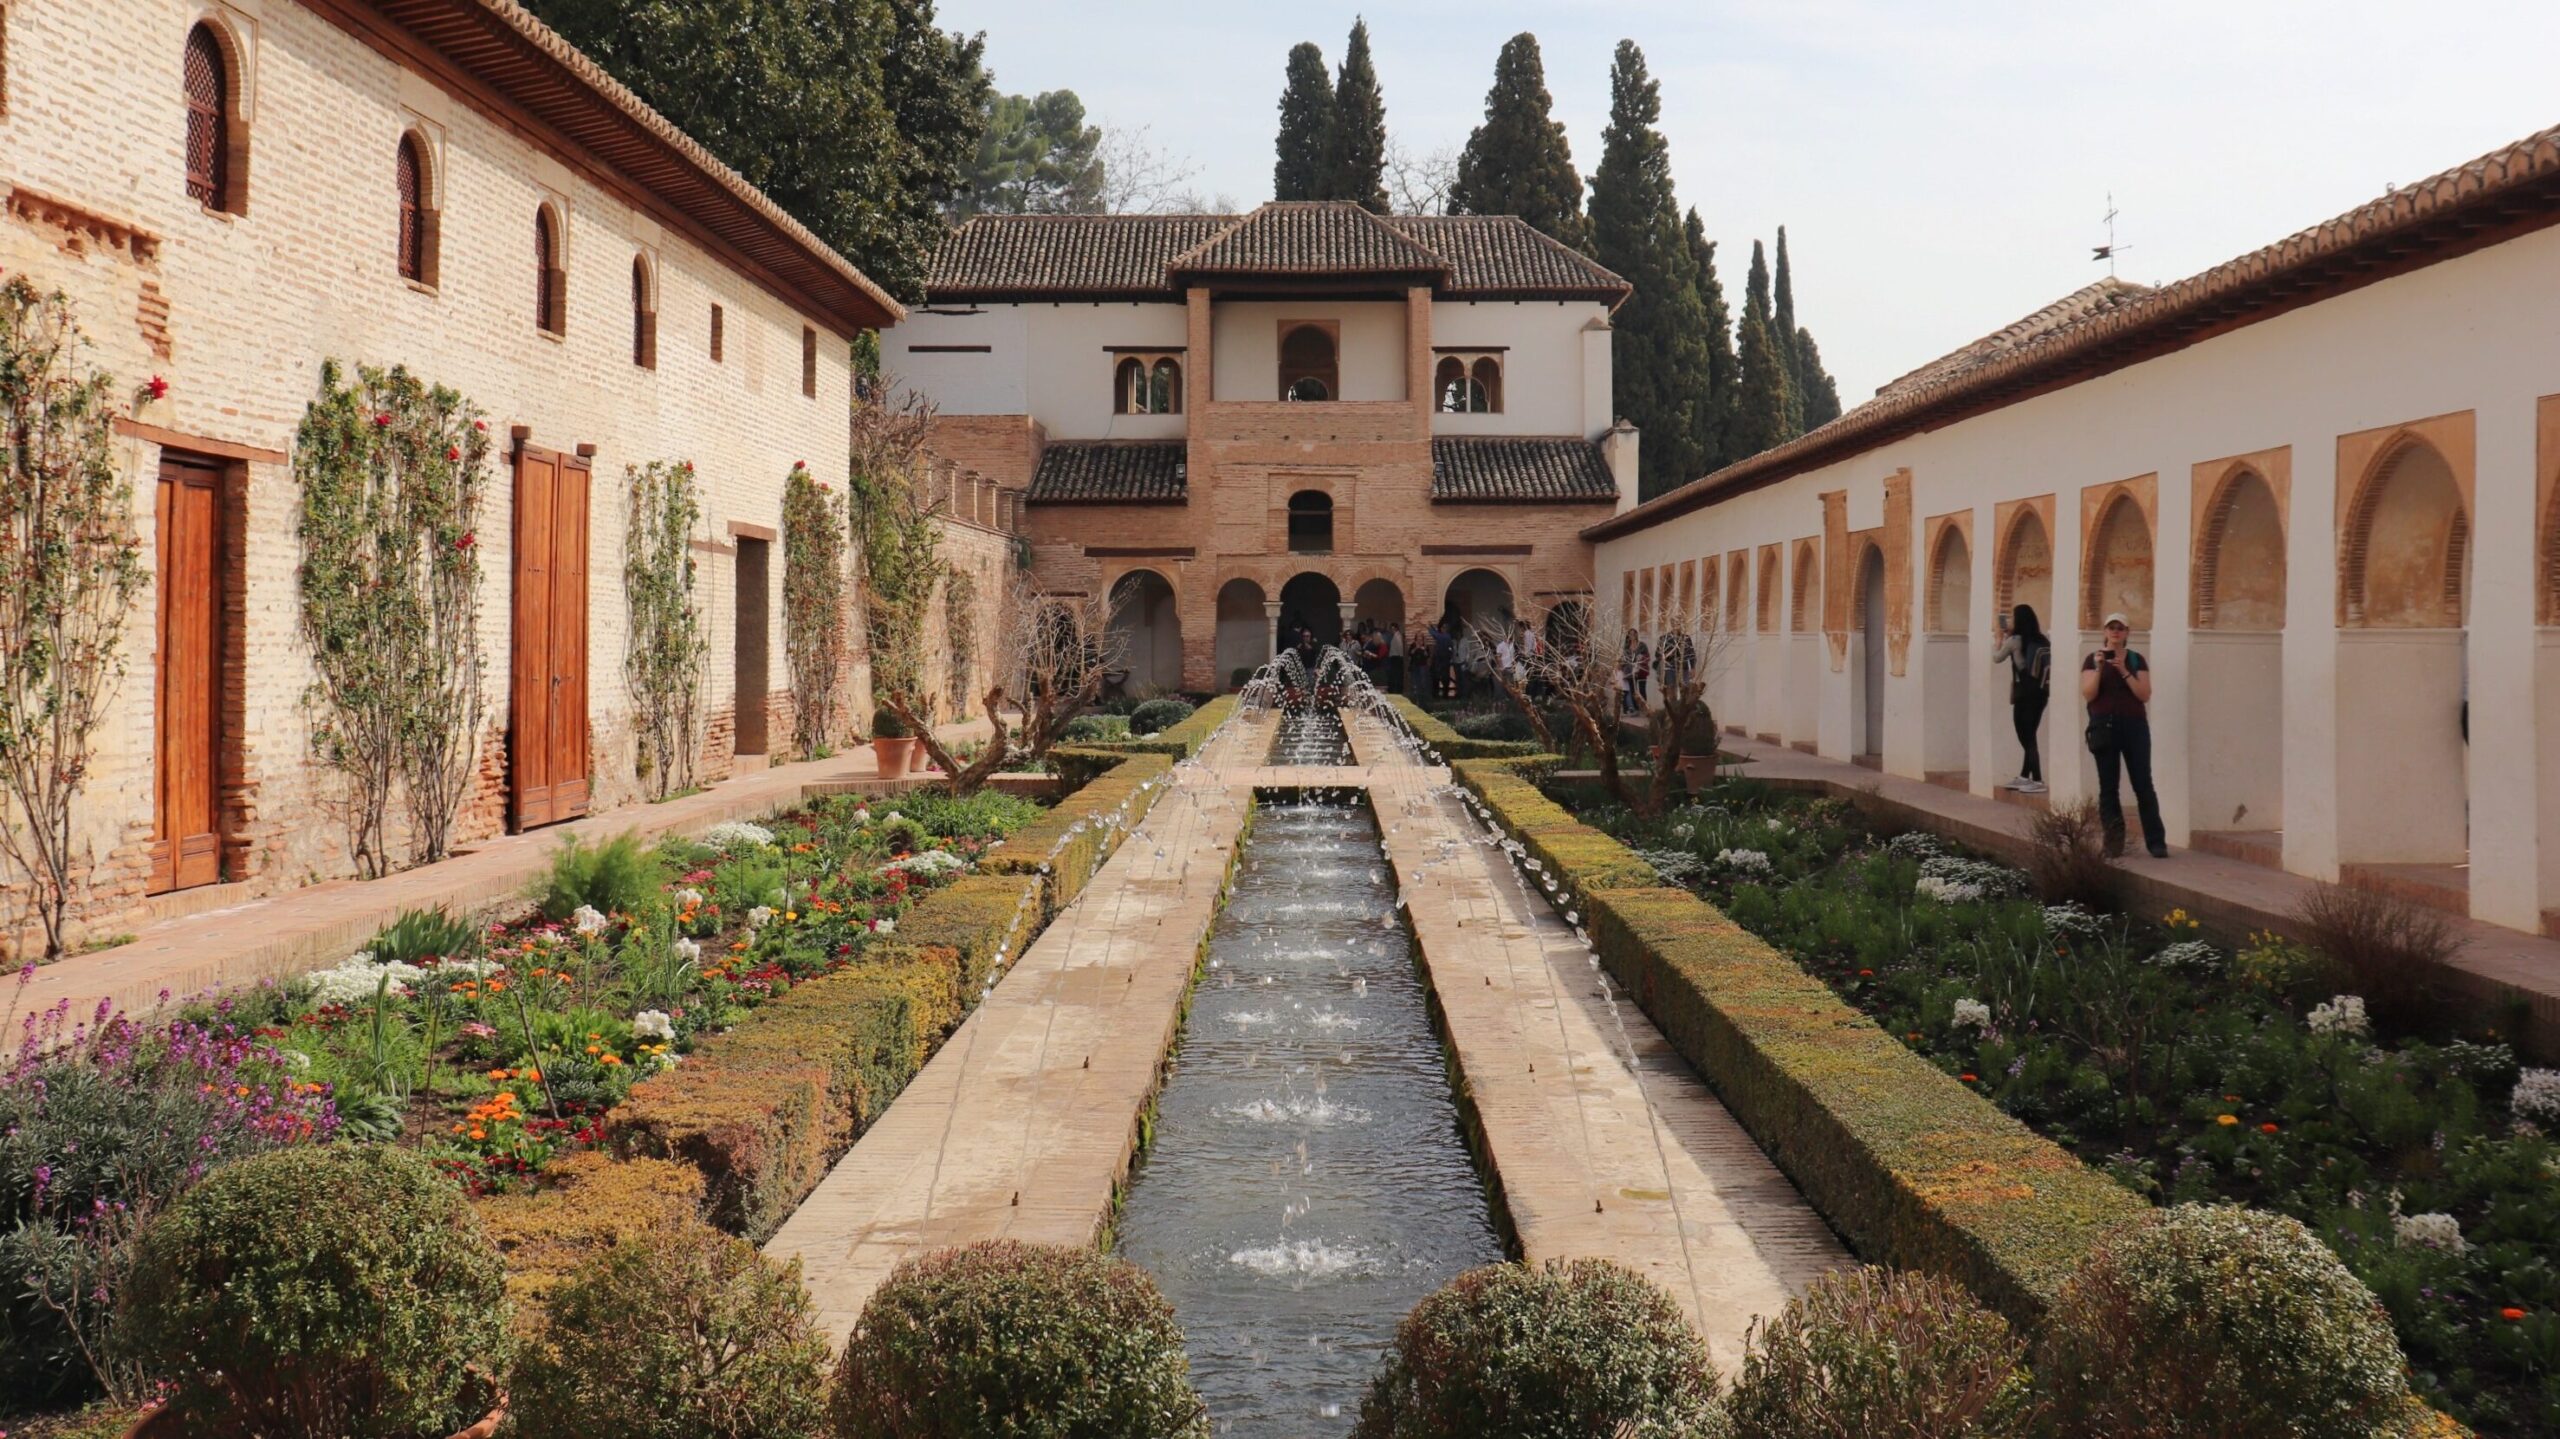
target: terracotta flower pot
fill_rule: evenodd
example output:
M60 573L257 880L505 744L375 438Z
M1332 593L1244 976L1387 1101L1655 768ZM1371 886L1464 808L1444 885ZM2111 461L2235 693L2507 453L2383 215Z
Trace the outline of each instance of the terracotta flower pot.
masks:
M870 741L879 777L883 779L901 779L907 774L916 742L912 737L876 737Z
M1693 755L1683 750L1678 762L1678 767L1684 783L1692 792L1702 791L1714 782L1717 774L1718 754L1712 751L1703 755Z

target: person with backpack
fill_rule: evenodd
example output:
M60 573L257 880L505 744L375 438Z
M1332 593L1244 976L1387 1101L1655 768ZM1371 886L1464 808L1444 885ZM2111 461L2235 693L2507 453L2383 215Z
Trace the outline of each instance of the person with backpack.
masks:
M2010 618L1999 623L1999 640L1991 660L1995 664L2006 662L2011 666L2010 700L2015 732L2024 752L2019 776L2002 783L1999 787L2023 793L2043 793L2048 788L2042 777L2038 737L2041 720L2049 701L2052 648L2031 605L2018 604Z

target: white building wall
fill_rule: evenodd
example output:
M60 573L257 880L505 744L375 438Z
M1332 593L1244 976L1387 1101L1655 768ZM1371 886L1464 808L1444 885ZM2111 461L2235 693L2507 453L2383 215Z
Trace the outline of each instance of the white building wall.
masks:
M1444 435L1578 435L1595 440L1609 428L1610 374L1605 305L1595 302L1522 301L1506 302L1440 301L1432 307L1432 344L1436 350L1499 350L1503 371L1502 411L1496 414L1434 414L1433 432ZM1584 333L1598 322L1600 343L1587 348ZM1597 367L1587 362L1596 351Z
M882 334L883 367L896 381L930 397L943 413L958 415L1028 414L1038 419L1052 439L1178 439L1185 431L1181 415L1121 415L1113 413L1113 377L1119 356L1108 347L1145 346L1180 352L1186 341L1186 308L1180 303L1053 303L938 307L913 311L908 323ZM1190 366L1186 361L1186 404Z
M2228 820L2219 796L2198 793L2188 720L2196 644L2189 634L2192 466L2223 457L2291 447L2282 705L2255 722L2281 729L2285 868L2334 879L2343 860L2394 858L2369 828L2393 825L2393 793L2372 767L2399 763L2441 788L2419 759L2453 754L2468 808L2471 907L2477 917L2532 930L2560 899L2545 848L2560 851L2560 685L2549 635L2536 625L2536 400L2560 390L2560 229L2540 231L2227 333L2170 355L1922 434L1596 546L1597 592L1615 597L1627 571L1764 543L1792 541L1822 532L1821 493L1846 490L1850 531L1881 523L1884 478L1906 466L1912 473L1912 584L1926 585L1923 517L1972 511L1972 646L1981 675L1971 718L1970 785L1979 794L2016 769L2004 677L1990 667L2001 502L2053 495L2055 682L2043 748L2056 803L2092 792L2076 673L2094 638L2081 631L2082 489L2155 473L2154 627L2135 641L2155 664L2154 773L2173 843ZM2477 440L2468 632L2363 631L2342 642L2336 621L2339 535L2340 436L2468 410ZM1924 759L1922 638L1916 632L1906 673L1888 678L1885 768L1917 779ZM1835 670L1820 639L1812 640L1820 751L1845 758L1854 733L1855 629L1847 663ZM2425 655L2412 665L2342 663L2348 652L2391 648ZM1796 732L1784 713L1721 716L1756 731ZM2453 728L2467 670L2470 742ZM1803 702L1798 682L1779 701L1782 710ZM1918 593L1912 595L1913 629L1924 627Z
M1406 305L1400 301L1310 301L1222 301L1212 307L1216 398L1221 401L1271 402L1281 398L1277 381L1280 331L1282 321L1329 320L1339 323L1338 374L1341 385L1340 401L1389 402L1406 400Z

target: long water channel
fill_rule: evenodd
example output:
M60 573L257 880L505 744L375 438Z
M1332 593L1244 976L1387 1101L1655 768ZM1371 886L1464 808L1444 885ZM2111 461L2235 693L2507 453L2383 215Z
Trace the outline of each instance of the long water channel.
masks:
M1417 1301L1465 1269L1503 1257L1477 1174L1465 1149L1417 961L1368 803L1351 799L1266 798L1258 808L1227 905L1212 935L1177 1064L1161 1095L1153 1145L1132 1183L1118 1229L1121 1252L1153 1272L1185 1330L1194 1376L1220 1434L1245 1439L1293 1439L1346 1432L1399 1321ZM1285 719L1271 762L1333 765L1348 754L1338 720L1325 712Z

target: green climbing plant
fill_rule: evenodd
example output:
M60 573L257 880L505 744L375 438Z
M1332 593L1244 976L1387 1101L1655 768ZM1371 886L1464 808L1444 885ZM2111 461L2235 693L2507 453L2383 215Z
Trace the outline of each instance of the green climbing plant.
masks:
M475 781L484 699L479 614L481 568L475 527L488 484L491 448L485 415L456 391L420 380L405 368L358 367L352 385L331 360L296 435L295 478L303 500L299 518L301 627L317 673L304 698L317 715L310 737L315 757L341 777L342 808L356 870L369 878L388 873L387 817L394 793L403 793L410 823L409 858L423 864L449 853L452 822Z
M976 626L977 587L974 576L965 568L950 566L945 586L945 627L948 650L948 665L955 719L968 718L975 669L977 641Z
M72 807L87 775L91 742L123 667L122 630L144 579L130 480L116 462L113 430L118 408L110 376L91 367L68 299L14 276L0 292L0 410L6 410L5 466L0 468L0 802L0 851L28 878L30 902L42 924L47 956L63 953L77 843Z
M626 467L628 511L625 533L624 579L628 616L624 673L634 709L637 775L656 800L692 785L698 744L697 720L709 642L695 598L696 565L690 549L701 514L696 473L690 461Z
M847 526L843 499L802 464L796 465L786 480L783 509L783 587L785 647L795 698L794 737L796 751L805 757L819 753L834 739L849 645L846 560Z
M924 636L932 595L943 574L933 502L920 493L930 471L925 446L933 415L929 405L912 395L892 402L886 385L876 385L854 400L849 502L875 695L885 704L895 697L929 721L934 699L924 693Z

